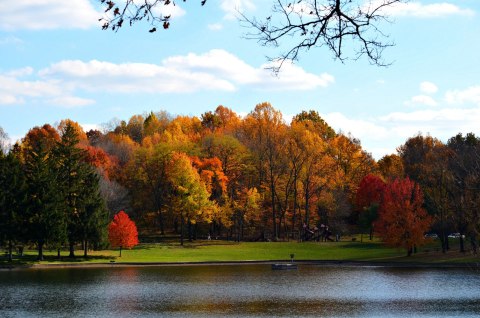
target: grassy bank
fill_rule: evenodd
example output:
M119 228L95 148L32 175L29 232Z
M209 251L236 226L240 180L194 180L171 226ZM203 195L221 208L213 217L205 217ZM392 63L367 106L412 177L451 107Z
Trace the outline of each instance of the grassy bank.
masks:
M446 254L440 253L433 243L429 246L423 248L416 254L410 257L405 256L405 250L389 248L377 241L369 242L329 242L325 243L311 242L245 242L239 243L223 241L197 241L193 243L185 243L184 247L175 242L151 244L141 244L131 250L123 250L121 258L118 250L90 251L87 259L80 257L73 259L67 257L67 252L63 251L61 260L57 258L56 251L45 251L45 261L40 262L36 261L36 250L27 250L22 258L15 255L14 265L86 263L108 263L114 261L118 263L145 262L149 263L192 262L262 261L275 260L290 260L290 254L295 254L295 260L327 260L350 261L387 262L416 262L420 263L465 262L469 263L478 262L477 256L450 251ZM8 264L3 255L0 259L0 265ZM82 251L77 251L77 255L81 255Z

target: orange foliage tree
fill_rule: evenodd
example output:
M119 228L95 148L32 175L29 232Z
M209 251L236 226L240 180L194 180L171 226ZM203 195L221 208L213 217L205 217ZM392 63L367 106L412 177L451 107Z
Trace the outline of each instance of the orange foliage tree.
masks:
M385 188L382 203L380 207L379 219L376 223L376 230L387 244L396 247L403 247L407 249L408 257L412 254L414 248L425 243L424 234L429 228L432 222L432 218L427 213L423 206L423 194L418 184L408 178L402 179L398 179L388 184Z
M356 197L356 205L359 212L359 225L362 230L370 230L370 240L372 240L373 232L373 225L378 216L378 209L381 203L383 194L386 184L380 177L372 174L367 174L361 181L358 187Z
M129 249L139 244L138 238L138 234L136 224L128 216L124 211L120 211L119 213L115 215L113 221L109 224L108 229L108 235L109 241L112 247L120 247L120 258L121 256L122 248L126 248Z

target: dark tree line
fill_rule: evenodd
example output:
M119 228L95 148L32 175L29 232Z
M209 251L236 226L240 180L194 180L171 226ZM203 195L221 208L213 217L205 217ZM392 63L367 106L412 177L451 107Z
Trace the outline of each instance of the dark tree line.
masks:
M38 259L42 261L44 247L47 246L51 249L57 249L60 255L60 248L68 243L71 257L75 257L74 246L80 242L84 248L84 254L86 258L88 246L98 244L104 239L108 215L104 202L99 190L99 177L95 169L85 161L86 155L85 150L78 148L79 136L73 125L68 122L60 130L61 137L50 125L32 128L20 145L15 145L9 153L0 152L0 242L7 246L9 260L11 261L14 245L35 244L38 249Z

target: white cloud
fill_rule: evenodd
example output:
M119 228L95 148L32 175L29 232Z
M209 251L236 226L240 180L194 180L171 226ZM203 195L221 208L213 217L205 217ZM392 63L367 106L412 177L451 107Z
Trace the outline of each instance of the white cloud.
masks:
M394 16L403 17L407 16L421 18L435 18L448 16L452 15L469 16L475 16L475 11L468 9L461 8L458 6L447 2L427 4L423 4L417 1L413 1L411 2L402 2L392 5L385 7L382 11L386 14L390 16ZM376 0L371 2L375 5L383 2L383 0Z
M59 86L54 83L50 81L42 81L38 80L32 81L22 81L12 76L4 75L0 74L0 100L10 100L10 103L20 102L22 101L21 97L24 96L30 97L51 96L61 95L62 90ZM11 98L13 95L14 99Z
M49 100L49 103L55 105L63 107L68 108L80 107L90 105L95 103L95 100L71 96L60 96Z
M279 77L274 77L269 70L264 69L265 65L257 68L248 64L234 55L223 50L213 50L201 55L192 53L185 56L176 56L165 59L160 65L139 63L131 63L117 64L93 60L88 62L78 61L61 61L39 72L40 76L64 82L74 87L92 91L107 91L123 93L137 93L141 92L154 93L179 93L214 90L221 91L233 91L242 86L247 86L263 90L307 90L327 86L334 82L333 76L326 74L317 75L305 72L301 67L288 63L284 64Z
M14 1L0 1L0 29L9 30L27 29L32 30L66 28L77 28L84 29L98 25L98 20L102 13L96 11L90 0L76 0L72 1L56 0L16 0Z
M350 133L357 138L361 139L361 140L369 138L378 139L383 139L388 134L387 129L376 124L372 121L360 119L351 119L340 113L335 112L333 113L325 114L323 117L329 125L336 130L340 130L346 133Z
M11 35L3 38L0 38L0 45L16 45L21 44L24 42L19 38ZM1 12L0 14L1 16Z
M7 105L20 104L24 103L24 100L22 98L0 91L0 105Z
M410 106L421 105L431 106L432 107L437 106L437 102L430 96L426 95L416 95L418 96L413 96L409 101L405 102L405 104Z
M437 92L438 91L438 87L433 83L431 82L425 81L421 83L420 84L420 90L422 93L429 94L433 94Z
M47 103L64 107L75 107L88 105L95 102L92 100L68 95L72 88L67 86L62 85L59 81L46 79L24 80L18 79L23 77L30 76L34 73L33 68L29 67L13 70L0 75L0 105L7 105L24 104L29 99L36 99Z
M460 105L466 103L472 103L480 106L480 85L472 86L463 90L451 90L446 92L445 97L447 103L452 104Z
M140 63L132 63L116 64L108 62L103 62L95 60L84 62L76 60L77 61L64 61L57 63L46 69L40 71L40 75L50 78L55 78L66 82L75 87L91 91L106 91L122 93L177 93L192 92L202 90L216 90L231 91L235 90L234 85L228 81L216 77L205 72L195 72L157 65Z
M214 31L219 31L223 29L223 25L219 23L214 23L216 24L210 24L208 25L208 29Z
M450 138L460 132L464 133L473 132L476 134L480 134L480 128L478 124L480 121L480 108L450 108L448 109L422 110L409 112L395 112L383 116L366 118L352 118L336 112L321 115L336 131L340 130L346 133L350 132L354 137L359 138L364 149L372 154L376 159L380 159L384 155L396 152L396 148L401 145L409 138L421 132L430 134L445 142Z
M238 15L239 11L240 13L244 13L247 11L252 11L256 9L256 7L253 1L251 0L220 0L220 6L221 8L226 14L224 18L230 20L236 19Z
M84 132L87 132L91 130L97 130L101 131L102 129L101 125L95 124L84 124L80 123L80 126L83 128Z

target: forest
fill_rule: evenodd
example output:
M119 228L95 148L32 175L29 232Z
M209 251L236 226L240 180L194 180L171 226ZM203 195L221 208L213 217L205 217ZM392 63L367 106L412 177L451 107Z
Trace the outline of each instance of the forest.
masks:
M314 240L333 241L354 233L363 233L367 236L379 235L386 244L406 249L409 255L419 246L427 242L426 234L437 234L443 252L449 251L448 234L459 233L461 252L468 248L476 252L480 227L479 203L480 177L480 139L472 133L453 136L445 143L429 135L419 134L410 138L397 148L397 153L385 156L377 161L363 149L359 140L348 134L334 131L316 111L302 111L293 117L291 123L286 123L280 112L267 102L256 105L250 113L242 117L223 105L200 116L173 116L165 112L153 112L132 116L128 121L115 119L103 125L101 130L84 131L78 123L70 119L63 120L54 127L48 124L31 128L22 140L0 152L0 243L12 256L12 249L27 244L38 248L41 260L43 247L60 250L67 247L72 258L80 243L85 257L89 249L106 248L108 224L119 211L124 211L137 223L140 241L157 241L173 236L181 241L212 238L240 241Z

